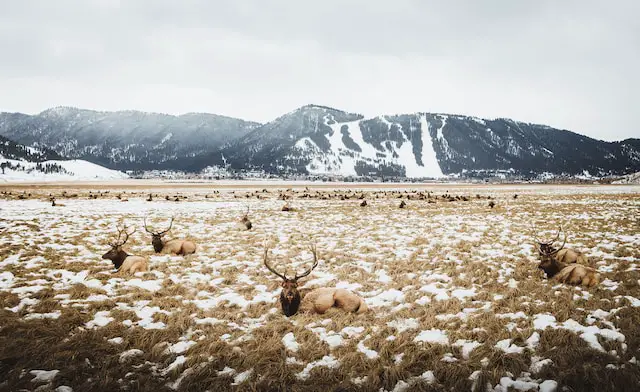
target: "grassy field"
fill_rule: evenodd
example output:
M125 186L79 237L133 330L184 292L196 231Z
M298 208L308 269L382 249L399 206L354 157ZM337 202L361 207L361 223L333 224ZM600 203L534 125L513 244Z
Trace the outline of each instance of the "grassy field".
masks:
M208 187L204 184L109 186L109 193L99 194L104 185L0 186L0 390L76 391L113 390L144 391L492 391L639 391L640 383L640 186L549 186L369 185L341 185L336 191L350 199L329 198L332 186L314 187L297 186L291 203L295 211L282 213L279 193L287 185ZM304 270L312 259L307 246L315 240L321 262L301 283L305 287L343 287L360 294L371 308L366 314L347 314L336 308L323 315L305 314L283 317L278 301L281 281L263 266L263 242L271 244L274 263L281 268ZM552 237L561 223L568 235L567 246L584 252L601 276L601 284L586 290L547 280L540 270L531 228L533 222L540 237ZM129 276L116 272L110 261L101 259L120 221L137 228L124 250L149 258L150 271ZM177 217L169 238L190 238L199 244L195 256L155 255L141 221L148 215L160 226L171 216ZM249 206L252 231L239 230L236 223ZM431 199L418 200L416 191L431 192ZM470 199L444 201L443 193ZM51 207L50 192L62 206ZM361 208L359 196L363 194L369 205ZM408 208L398 209L401 196ZM488 196L497 204L491 209ZM153 201L145 200L152 191Z

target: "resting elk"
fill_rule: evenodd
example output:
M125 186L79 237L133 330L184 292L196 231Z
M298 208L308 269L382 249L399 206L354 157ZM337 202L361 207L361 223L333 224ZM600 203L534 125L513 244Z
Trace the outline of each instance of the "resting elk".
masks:
M241 218L239 223L242 228L243 226L245 230L251 230L252 228L252 222L249 220L248 215L250 210L248 205L247 207L247 210L245 214Z
M51 197L50 200L52 204L50 204L54 207L60 207L65 206L64 204L56 203L56 201L55 197Z
M145 216L144 221L144 227L147 232L152 235L152 245L156 253L169 253L179 255L187 255L195 253L196 249L196 245L193 241L178 239L173 239L165 242L162 237L171 230L174 217L171 218L170 225L165 231L155 232L148 228Z
M554 259L557 261L569 264L576 263L585 265L589 265L587 258L583 253L564 247L567 237L561 224L555 238L550 241L541 241L534 233L534 238L537 243L538 251L540 256L547 254L552 254ZM560 248L556 248L552 245L559 239L561 232L564 236L564 243ZM535 225L533 228L535 234Z
M588 287L596 286L599 282L599 275L594 269L584 265L587 259L580 253L564 247L566 243L567 237L565 233L563 243L559 248L553 247L553 243L559 236L562 228L561 226L555 239L550 242L541 242L536 238L541 261L538 268L543 270L548 278L557 280L558 282L573 285L582 285Z
M128 272L131 274L148 270L148 262L146 258L140 256L130 255L122 249L128 240L130 235L134 233L135 229L130 233L127 230L126 225L122 229L118 228L118 236L115 242L108 244L112 247L108 252L103 255L101 259L107 259L111 260L118 272ZM123 234L126 236L121 240Z
M264 264L267 269L283 280L282 285L282 290L280 296L280 302L283 313L288 317L295 315L300 310L307 313L315 313L322 314L333 307L340 308L348 312L365 313L368 308L364 300L357 295L345 289L332 288L328 287L317 288L312 290L306 289L302 290L307 293L303 296L298 289L298 280L309 275L318 264L318 260L316 246L312 245L310 249L313 255L313 262L312 266L301 274L295 274L293 278L286 277L286 274L281 274L274 269L268 262L268 252L269 250L265 242L264 253Z

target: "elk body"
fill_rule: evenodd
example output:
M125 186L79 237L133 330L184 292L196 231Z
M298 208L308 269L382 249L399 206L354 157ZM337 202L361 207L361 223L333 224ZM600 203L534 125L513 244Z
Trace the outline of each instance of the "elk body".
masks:
M301 274L295 274L293 278L288 278L285 274L281 274L274 269L268 262L268 249L265 244L264 255L264 263L267 269L282 279L282 290L280 296L280 302L283 313L288 317L295 315L299 310L306 313L313 313L322 314L334 307L342 309L348 312L364 313L368 309L364 300L354 293L345 289L325 287L308 290L302 289L306 293L303 297L298 287L298 280L309 275L318 264L317 251L315 245L311 245L311 251L313 255L313 263L311 267Z
M557 280L558 282L573 285L582 285L588 287L596 286L599 282L599 275L596 270L585 265L587 262L586 257L582 254L573 250L564 248L567 237L565 233L562 245L558 248L554 247L553 244L558 238L562 230L561 226L555 239L549 242L542 242L537 239L539 253L541 257L541 261L538 268L543 270L548 278Z
M130 233L126 231L126 226L121 229L118 228L118 237L115 242L110 243L111 249L101 257L103 259L107 259L111 260L118 272L127 272L131 274L138 272L148 271L148 262L146 258L140 256L130 255L122 249L128 240L130 235L134 233L135 229ZM122 241L121 238L124 233L125 237Z
M155 232L149 229L146 223L146 216L144 219L144 227L147 232L152 235L152 245L156 253L167 253L179 255L187 255L195 253L196 249L196 245L193 241L178 239L173 239L165 242L162 237L171 230L174 217L171 218L169 228L163 231Z

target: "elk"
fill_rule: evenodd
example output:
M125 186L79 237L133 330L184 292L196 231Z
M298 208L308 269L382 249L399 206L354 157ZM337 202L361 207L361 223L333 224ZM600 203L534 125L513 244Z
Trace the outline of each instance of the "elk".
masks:
M293 210L289 202L284 202L286 203L282 206L281 211L288 212Z
M102 255L102 259L107 259L111 260L118 272L128 272L131 274L138 272L148 271L148 262L146 258L140 256L130 255L122 249L128 240L130 235L136 231L135 229L129 234L125 225L122 229L118 228L118 237L114 242L110 243L111 248L106 254ZM123 234L126 236L121 240Z
M315 244L311 245L310 249L313 255L313 262L312 266L300 274L295 274L293 278L286 277L286 274L281 274L274 269L268 262L268 254L269 250L265 242L263 260L266 268L277 276L283 280L282 284L282 290L280 296L280 302L283 313L288 317L295 315L300 310L307 313L312 313L323 314L329 309L333 307L339 308L348 312L365 313L368 308L364 300L357 295L345 289L325 287L317 288L312 290L302 289L305 293L304 297L298 289L298 280L309 275L318 265L318 261L317 252Z
M248 215L250 210L249 206L247 206L247 210L240 220L239 224L240 222L241 227L244 227L245 230L251 230L252 228L252 222L249 220Z
M537 239L539 253L541 257L541 261L538 268L543 270L548 278L557 280L558 282L573 285L582 285L588 287L596 286L599 282L599 275L594 269L584 265L586 262L586 257L580 253L564 247L566 243L567 237L565 233L562 245L558 248L553 247L553 243L559 236L562 229L561 225L557 235L551 242L542 242Z
M534 233L534 238L537 244L539 256L544 257L548 255L552 256L557 261L568 264L576 263L585 265L589 264L587 257L581 252L568 248L564 248L565 243L566 245L567 236L563 229L562 225L560 225L555 238L550 241L541 241ZM564 236L564 240L562 245L560 248L556 248L552 245L559 239L561 232ZM531 227L534 231L535 234L535 227Z
M169 253L179 255L187 255L195 253L196 249L196 245L193 241L178 239L173 239L165 242L162 237L171 230L174 217L171 218L170 225L165 231L155 232L148 228L145 216L143 224L145 229L152 237L152 245L156 253Z
M53 207L61 207L65 206L64 204L60 204L56 203L56 201L55 197L51 197L50 200L52 204Z

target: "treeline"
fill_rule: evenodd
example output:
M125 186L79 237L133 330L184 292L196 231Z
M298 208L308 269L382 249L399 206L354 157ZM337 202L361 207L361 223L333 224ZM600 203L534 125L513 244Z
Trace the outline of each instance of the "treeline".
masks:
M71 175L73 174L65 169L65 168L58 164L50 163L42 164L44 163L38 163L34 166L29 165L25 165L18 163L13 164L9 161L5 161L0 164L0 169L3 175L7 169L15 171L22 171L27 173L38 172L45 174L50 174L54 173L59 174L66 174Z

